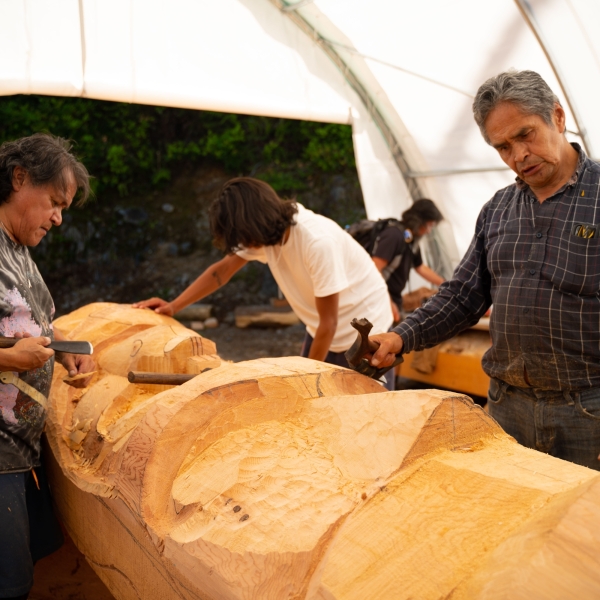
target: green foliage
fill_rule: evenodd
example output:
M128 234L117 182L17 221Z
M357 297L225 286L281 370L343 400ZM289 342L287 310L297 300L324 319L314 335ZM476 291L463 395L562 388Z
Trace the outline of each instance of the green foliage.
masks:
M159 107L107 102L77 98L59 98L43 96L13 96L0 98L0 142L43 131L73 140L78 154L95 178L94 188L97 194L116 193L121 197L143 194L166 185L180 169L208 161L219 165L233 175L260 175L282 193L298 192L306 187L306 179L317 173L342 173L355 168L350 126Z
M127 302L152 295L170 297L180 292L197 273L172 269L170 262L191 251L212 252L205 210L218 189L198 191L204 173L212 173L211 180L238 175L252 175L269 182L283 197L297 197L305 206L337 220L342 225L364 216L354 161L350 126L89 100L40 96L0 97L0 143L42 131L73 140L76 153L93 176L92 185L98 200L64 213L62 227L53 229L33 251L33 256L63 312L100 297ZM236 299L240 290L249 290L253 299L263 277L257 266L247 267L230 286ZM163 266L146 270L141 267L156 259ZM173 213L162 210L165 203L177 205ZM175 252L165 256L164 248L175 246Z
M347 168L355 168L352 138L346 128L331 124L318 124L305 122L301 125L305 131L305 135L308 141L303 153L306 161L324 172L333 172Z

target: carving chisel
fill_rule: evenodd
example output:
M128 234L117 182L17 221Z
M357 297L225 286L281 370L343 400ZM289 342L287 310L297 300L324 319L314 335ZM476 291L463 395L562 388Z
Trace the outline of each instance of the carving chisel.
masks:
M87 341L53 341L46 347L58 352L77 354L93 355L93 347L91 343ZM19 341L26 338L12 338L0 336L0 348L11 348Z

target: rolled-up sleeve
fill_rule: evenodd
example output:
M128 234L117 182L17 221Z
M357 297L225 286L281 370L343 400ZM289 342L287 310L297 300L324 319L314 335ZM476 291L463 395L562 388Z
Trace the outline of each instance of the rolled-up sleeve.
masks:
M429 300L425 305L409 315L403 322L392 330L403 338L403 353L432 347L454 336L463 330L477 323L491 305L491 278L487 265L485 232L488 203L483 208L478 217L475 233L468 250L455 271L452 279L442 284L438 293Z

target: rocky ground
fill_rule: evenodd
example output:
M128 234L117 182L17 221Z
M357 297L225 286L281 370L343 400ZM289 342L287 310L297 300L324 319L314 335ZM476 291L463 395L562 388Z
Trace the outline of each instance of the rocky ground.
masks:
M235 362L257 358L299 355L306 330L302 324L285 328L267 328L263 329L255 328L238 329L234 325L222 324L216 329L209 329L202 331L201 335L210 339L216 343L218 352L223 359Z

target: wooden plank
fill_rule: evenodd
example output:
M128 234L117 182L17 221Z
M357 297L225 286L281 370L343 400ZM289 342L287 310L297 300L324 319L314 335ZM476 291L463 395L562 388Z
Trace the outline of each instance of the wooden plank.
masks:
M487 332L469 330L448 341L440 344L435 367L431 373L423 373L413 368L412 363L415 354L410 353L405 356L405 361L397 368L397 373L403 377L430 384L434 387L441 387L479 396L487 396L489 385L489 378L481 366L481 360L486 351L491 347L491 341Z
M291 309L287 306L277 307L269 305L258 305L256 306L247 306L237 307L234 312L236 326L240 328L253 327L279 327L295 325L300 323L299 319Z
M194 303L180 310L175 316L176 319L180 321L204 321L211 317L212 310L213 306L208 304Z

